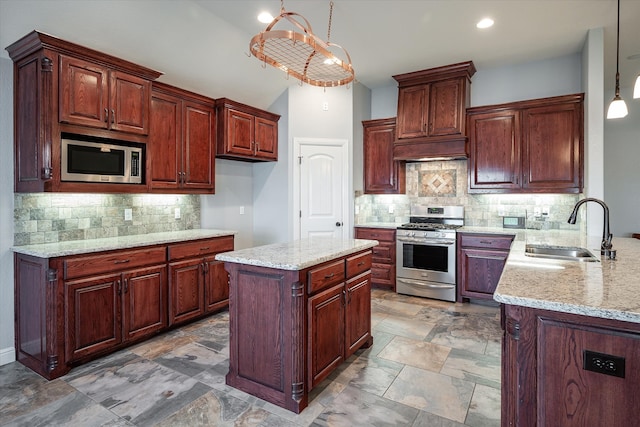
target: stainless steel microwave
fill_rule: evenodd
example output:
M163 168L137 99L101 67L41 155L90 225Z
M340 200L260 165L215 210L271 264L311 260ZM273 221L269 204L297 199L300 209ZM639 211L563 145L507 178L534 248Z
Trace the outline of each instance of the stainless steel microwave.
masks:
M119 183L142 184L142 170L144 163L142 148L114 143L105 143L63 138L61 154L61 181L113 183Z

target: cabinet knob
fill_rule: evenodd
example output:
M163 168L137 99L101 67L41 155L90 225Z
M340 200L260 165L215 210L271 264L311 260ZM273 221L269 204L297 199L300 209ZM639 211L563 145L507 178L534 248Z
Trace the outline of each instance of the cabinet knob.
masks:
M339 221L334 224L338 227L342 226L343 224L343 223Z

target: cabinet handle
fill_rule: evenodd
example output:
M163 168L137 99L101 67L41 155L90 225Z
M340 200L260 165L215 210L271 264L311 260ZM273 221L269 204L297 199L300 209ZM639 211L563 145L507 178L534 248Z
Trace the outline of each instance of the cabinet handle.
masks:
M365 262L363 261L360 262L356 265L359 267L365 265Z
M117 294L120 295L122 294L121 289L122 291L121 285L121 281L119 280L117 280Z
M125 286L124 287L124 292L125 294L128 293L128 279L125 279L124 282Z
M115 259L114 264L124 264L130 262L130 259L126 259L124 260L116 260Z
M330 279L334 277L335 275L335 273L330 273L332 274L326 275L323 277L326 279Z
M104 110L105 117L104 118L104 122L107 123L108 123L109 115L108 109L106 107Z
M115 112L115 111L113 108L111 111L112 115L112 119L111 123L114 124L116 123Z
M491 241L481 240L480 243L484 244L488 244L491 245L494 243Z
M346 301L347 297L346 299L346 291L344 290L342 291L343 297L343 306L346 306L347 302Z
M255 144L255 152L258 153L259 151L259 144L257 141Z
M203 269L203 272L205 275L208 274L208 269L209 271L208 265L204 260L201 264Z
M204 247L199 249L201 250L199 251L203 251L208 250L211 248L209 247Z

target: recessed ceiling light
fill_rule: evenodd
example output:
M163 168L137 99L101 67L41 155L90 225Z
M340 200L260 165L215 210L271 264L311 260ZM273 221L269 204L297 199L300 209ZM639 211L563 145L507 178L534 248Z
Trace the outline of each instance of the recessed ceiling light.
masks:
M477 28L482 29L488 28L492 26L493 26L494 22L491 18L484 18L481 20L476 24Z
M272 22L274 18L269 12L264 11L259 14L258 17L259 22L263 23L267 23L267 24Z

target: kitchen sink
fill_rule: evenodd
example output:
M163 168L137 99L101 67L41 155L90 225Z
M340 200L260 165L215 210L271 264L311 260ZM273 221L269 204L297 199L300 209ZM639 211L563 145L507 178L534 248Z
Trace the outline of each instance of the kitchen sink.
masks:
M599 259L588 250L580 247L555 246L531 244L527 244L525 247L525 256L564 260L570 260L586 262L599 262Z

